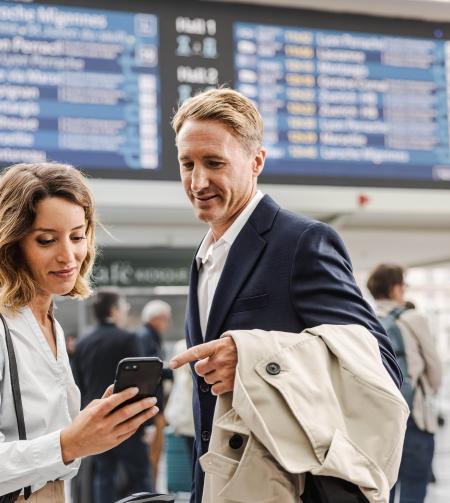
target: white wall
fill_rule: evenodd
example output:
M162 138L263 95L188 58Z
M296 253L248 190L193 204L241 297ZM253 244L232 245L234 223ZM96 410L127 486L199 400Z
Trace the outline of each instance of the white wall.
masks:
M449 0L276 0L212 0L212 1L267 5L282 7L301 8L330 11L391 17L408 18L441 22L450 21L450 5Z
M391 189L261 185L261 189L272 196L280 205L297 213L314 217L330 223L339 231L348 247L356 269L367 269L380 260L396 261L409 265L420 265L450 261L450 191L433 190ZM97 179L90 181L98 204L101 220L114 237L109 236L100 230L99 241L101 245L118 246L196 246L207 228L196 219L179 182L153 182ZM362 207L357 203L360 195L367 197L368 203Z

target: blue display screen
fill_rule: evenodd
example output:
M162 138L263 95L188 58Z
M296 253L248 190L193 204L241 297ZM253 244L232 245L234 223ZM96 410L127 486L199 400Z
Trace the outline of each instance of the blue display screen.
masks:
M450 24L360 16L274 7L177 0L48 0L0 1L0 167L19 162L57 161L73 164L94 177L179 180L179 168L171 119L179 103L207 88L226 85L239 90L256 102L264 121L268 159L260 180L268 183L293 184L361 185L450 188L449 110L450 106Z
M149 13L134 13L41 4L14 4L0 1L0 162L8 164L18 162L61 161L79 166L106 169L118 168L156 170L161 167L159 51L158 17Z
M236 88L254 100L262 114L265 126L265 144L268 149L268 160L264 171L269 174L325 177L436 180L450 180L449 117L450 43L446 41L351 32L236 22L233 29Z

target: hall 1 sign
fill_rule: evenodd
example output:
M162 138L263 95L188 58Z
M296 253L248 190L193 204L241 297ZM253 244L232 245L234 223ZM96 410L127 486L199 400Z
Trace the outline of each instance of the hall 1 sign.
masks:
M94 267L93 281L96 287L111 285L123 287L188 286L190 267L195 250L191 249L149 248L104 248L100 251Z

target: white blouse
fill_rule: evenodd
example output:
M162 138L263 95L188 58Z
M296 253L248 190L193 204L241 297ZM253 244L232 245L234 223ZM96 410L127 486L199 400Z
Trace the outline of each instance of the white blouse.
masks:
M68 480L76 475L79 467L79 460L67 465L63 464L60 442L60 431L71 423L80 410L80 394L73 378L66 349L63 331L58 322L54 322L57 348L57 359L53 354L47 341L39 325L30 308L26 307L13 316L5 316L13 341L17 363L27 437L27 441L19 441L10 377L9 364L3 325L0 319L0 496L31 484L33 492L45 485L47 481L58 479Z

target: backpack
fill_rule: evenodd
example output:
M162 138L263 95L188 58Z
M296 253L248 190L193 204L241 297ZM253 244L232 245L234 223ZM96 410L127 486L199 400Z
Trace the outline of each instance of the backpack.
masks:
M400 369L403 375L403 382L400 390L410 409L412 410L414 395L414 391L409 374L403 337L397 321L400 316L406 309L402 307L398 307L389 312L386 316L379 319L386 332L395 352Z

